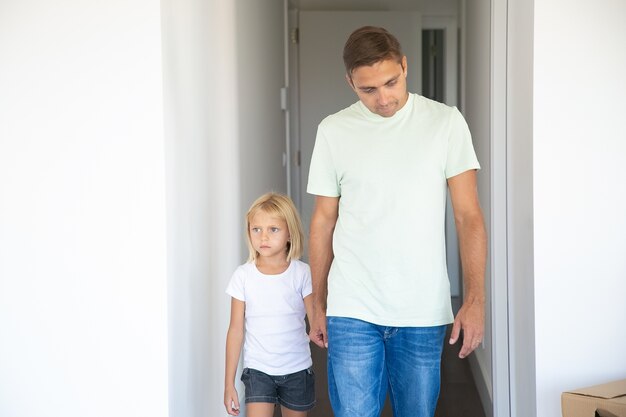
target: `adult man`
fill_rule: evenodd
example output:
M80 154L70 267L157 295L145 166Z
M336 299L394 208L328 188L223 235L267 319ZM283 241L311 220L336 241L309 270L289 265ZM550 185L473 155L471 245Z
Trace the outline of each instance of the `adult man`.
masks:
M314 305L310 337L319 347L328 347L328 373L331 402L336 417L378 417L389 388L394 417L429 417L434 414L440 386L440 363L446 326L454 320L449 343L455 343L463 330L463 344L458 355L463 359L481 343L484 330L484 271L486 255L486 237L476 189L476 171L479 167L466 123L457 109L406 92L407 61L396 38L384 29L369 26L358 29L350 35L343 50L347 81L360 100L354 104L320 122L312 160L307 191L317 197L311 223L309 262L312 270ZM456 317L452 315L449 286L445 262L444 222L446 193L449 188L459 237L465 288L464 302Z

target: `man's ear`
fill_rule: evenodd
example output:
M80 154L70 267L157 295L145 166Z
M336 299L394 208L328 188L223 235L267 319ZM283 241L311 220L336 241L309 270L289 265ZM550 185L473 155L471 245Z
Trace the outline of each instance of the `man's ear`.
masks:
M407 59L406 55L404 56L403 57L401 62L402 68L403 68L405 77L407 76L408 72Z
M350 76L346 72L345 77L347 82L352 89L356 92L356 89Z

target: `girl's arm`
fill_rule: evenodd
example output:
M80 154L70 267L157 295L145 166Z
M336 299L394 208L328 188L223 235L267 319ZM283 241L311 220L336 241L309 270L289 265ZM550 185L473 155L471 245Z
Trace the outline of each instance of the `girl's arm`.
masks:
M229 327L226 340L225 386L224 393L224 403L227 413L231 415L238 416L240 407L237 391L234 384L237 369L244 335L244 323L245 303L235 298L231 298L231 314Z
M313 296L314 295L310 294L303 298L306 311L307 317L310 323L312 319L313 311Z

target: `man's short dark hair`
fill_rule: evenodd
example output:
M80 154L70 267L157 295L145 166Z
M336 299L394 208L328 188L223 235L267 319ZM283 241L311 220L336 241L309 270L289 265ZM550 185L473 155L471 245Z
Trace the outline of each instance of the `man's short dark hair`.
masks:
M365 26L354 31L349 37L344 47L343 55L344 63L349 77L355 69L362 66L370 66L378 62L390 59L394 59L399 63L401 63L403 55L399 41L383 27Z

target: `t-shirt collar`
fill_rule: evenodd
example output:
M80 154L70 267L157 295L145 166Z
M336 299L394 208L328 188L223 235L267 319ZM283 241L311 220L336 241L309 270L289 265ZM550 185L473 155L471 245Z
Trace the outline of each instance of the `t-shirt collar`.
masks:
M402 118L404 114L409 113L413 105L413 96L411 93L407 93L408 97L403 107L398 110L393 116L388 117L384 117L372 112L365 106L361 100L358 101L358 105L361 111L368 119L373 120L379 121L394 120Z

